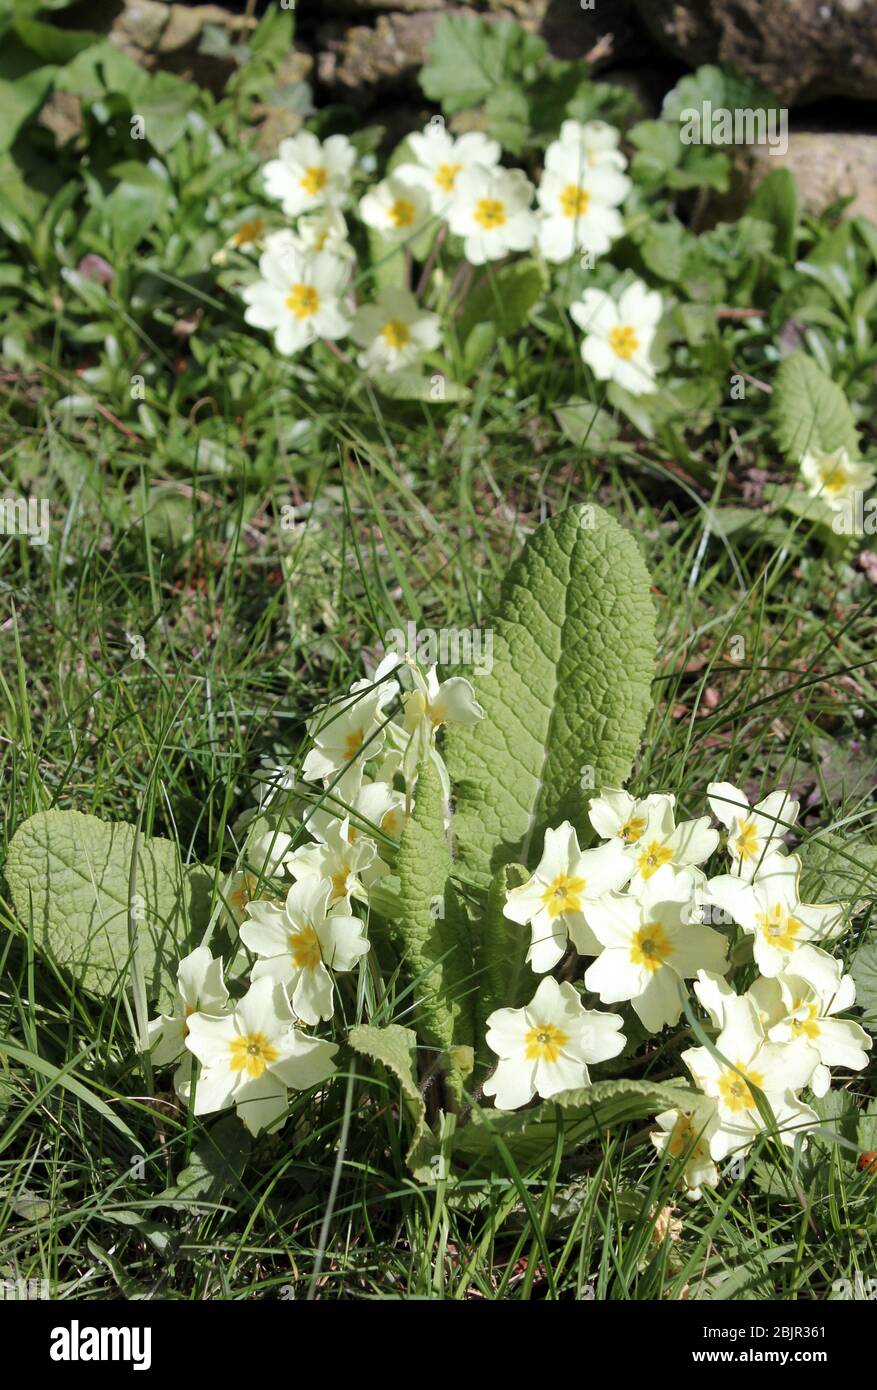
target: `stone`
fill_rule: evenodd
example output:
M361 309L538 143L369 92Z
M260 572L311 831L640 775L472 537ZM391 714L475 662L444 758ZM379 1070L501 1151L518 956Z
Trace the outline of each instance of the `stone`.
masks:
M374 27L354 25L348 28L334 24L320 29L317 34L317 76L319 81L333 93L358 106L367 105L373 100L376 90L405 90L416 86L417 72L426 60L439 12L432 10L428 12L379 14Z
M734 175L730 194L710 204L710 220L729 220L738 216L762 180L772 171L783 168L790 170L796 179L803 209L817 216L838 199L854 194L855 200L845 212L845 216L861 215L877 222L877 134L802 129L789 131L788 149L784 155L770 155L765 146L736 147L729 150L734 160Z
M877 0L634 0L642 21L660 44L693 68L705 63L733 63L745 74L765 84L786 106L802 105L830 97L877 99Z

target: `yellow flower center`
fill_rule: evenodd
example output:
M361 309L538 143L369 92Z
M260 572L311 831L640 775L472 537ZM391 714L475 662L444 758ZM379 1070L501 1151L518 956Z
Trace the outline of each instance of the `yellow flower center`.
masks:
M586 885L584 879L560 873L542 893L541 901L546 905L550 919L554 918L567 911L580 912L581 898Z
M818 1006L814 1003L805 1006L803 1000L796 1000L793 1006L792 1012L796 1013L804 1007L808 1008L806 1018L792 1018L791 1023L792 1030L796 1037L805 1037L811 1039L819 1038L821 1030L818 1021Z
M402 350L410 341L410 333L407 325L398 320L390 320L383 326L382 333L387 348L395 350Z
M846 488L850 480L848 471L842 462L833 462L821 464L819 469L824 491L833 495L840 493Z
M528 1060L542 1060L552 1063L556 1062L564 1045L569 1041L569 1035L553 1024L543 1024L531 1028L525 1036L525 1055Z
M454 187L456 176L462 167L462 163L448 163L446 162L439 165L435 170L434 179L435 184L444 192L452 192Z
M312 971L321 963L321 951L317 934L311 925L306 925L288 935L288 943L295 967Z
M741 1111L757 1109L756 1102L747 1081L759 1088L763 1087L764 1078L762 1074L750 1071L741 1076L737 1073L744 1070L741 1063L735 1062L738 1072L727 1068L721 1073L718 1083L720 1096L726 1108L735 1114Z
M230 1041L229 1050L231 1055L230 1066L233 1071L246 1071L250 1078L257 1079L262 1076L267 1065L276 1060L279 1054L262 1032L256 1032L238 1036Z
M679 1114L668 1144L668 1151L673 1158L680 1158L684 1153L692 1157L701 1157L706 1155L706 1145L702 1134L695 1127L691 1113L682 1111Z
M640 851L637 860L637 868L642 878L647 880L662 866L673 861L673 850L657 841L652 841Z
M300 180L300 187L310 196L315 196L322 191L327 182L327 172L324 166L309 166Z
M735 847L740 858L745 861L751 861L757 857L759 850L759 844L757 826L751 821L737 819L737 832L735 840Z
M590 192L571 182L562 191L559 196L559 201L562 215L568 218L583 217L588 211L590 200Z
M624 360L630 360L639 347L639 338L631 325L616 325L609 331L609 345L617 355Z
M631 816L620 829L619 834L622 839L627 843L633 843L638 841L642 836L646 827L646 821L644 817L637 817Z
M292 288L286 300L286 306L298 319L303 320L313 316L320 307L320 297L316 288L300 283L295 283Z
M261 218L255 218L244 222L231 238L231 244L238 247L255 242L262 234L265 225Z
M660 969L673 953L673 947L660 923L652 922L638 929L634 936L630 950L630 958L632 963L642 966L651 973Z
M347 886L351 871L350 866L344 865L340 870L331 875L332 893L333 899L346 896L348 890Z
M388 210L388 217L391 223L398 229L411 226L414 222L415 212L415 205L409 200L401 198L395 200Z
M344 753L347 760L353 759L362 747L364 739L364 732L362 728L357 728L346 736L344 744Z
M505 205L501 200L489 198L481 198L477 204L473 215L476 222L486 230L491 230L505 225L507 219Z
M398 809L394 808L385 813L379 824L379 828L387 835L393 838L397 837L400 827L400 815Z
M236 911L242 913L252 897L257 881L253 875L244 874L239 885L229 896L229 903Z
M756 914L757 923L768 943L784 951L792 951L796 944L796 939L802 928L802 924L796 919L790 916L782 903L776 903L765 912Z

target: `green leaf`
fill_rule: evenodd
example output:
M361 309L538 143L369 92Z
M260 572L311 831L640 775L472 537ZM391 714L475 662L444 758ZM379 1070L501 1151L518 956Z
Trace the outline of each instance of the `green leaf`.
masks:
M428 1134L425 1106L417 1078L416 1051L418 1041L414 1032L397 1024L391 1024L384 1027L357 1025L349 1030L348 1041L353 1049L386 1067L399 1080L406 1108L414 1127L406 1161L411 1165Z
M401 838L397 864L400 881L402 913L396 929L409 972L414 978L423 1035L433 1044L447 1052L454 1044L473 1045L475 973L465 914L449 882L451 861L445 828L443 793L434 763L430 760L423 765L417 779L414 812L407 822Z
M571 507L538 528L504 582L494 632L494 658L491 673L475 680L476 696L486 711L484 720L473 726L449 725L443 749L457 799L455 836L462 868L485 888L499 866L516 859L530 867L539 859L545 829L569 818L582 834L587 828L586 805L593 788L622 785L629 775L649 708L655 654L654 611L650 595L650 579L635 541L601 507Z
M187 1166L180 1171L176 1183L154 1199L156 1205L165 1204L172 1205L191 1204L196 1213L200 1207L206 1210L222 1201L226 1193L237 1191L252 1149L252 1143L249 1133L236 1115L225 1115L207 1130L200 1142L193 1148Z
M381 374L375 377L375 383L382 393L391 399L403 401L420 401L431 404L445 404L458 403L468 400L472 394L468 388L451 380L444 372L435 372L430 375L421 375L416 369L392 374Z
M492 323L499 337L511 337L526 325L532 310L548 289L547 269L534 260L525 258L493 272L489 271L468 295L457 325L460 341L465 344L471 332L478 326L487 322Z
M546 56L547 48L544 40L523 30L519 25L504 21L492 24L474 16L445 14L439 18L427 62L421 70L419 79L422 90L429 99L439 102L446 113L451 114L483 103L496 88L534 72Z
M477 1038L481 1039L484 1032L484 1022L495 1009L502 1007L521 1007L534 991L534 978L526 962L530 941L530 932L504 915L504 907L509 891L527 881L529 874L520 864L503 865L496 873L488 894L487 907L477 940L476 965L482 967L479 974Z
M136 827L127 823L107 823L78 811L52 811L37 813L21 825L10 843L5 871L18 917L26 927L32 919L36 945L91 991L111 994L126 976L130 960L129 931L129 880L136 836ZM149 996L160 999L180 955L185 953L195 922L206 922L210 883L203 870L180 866L176 845L162 838L140 838L137 857L136 903L137 937Z
M857 1003L863 1012L862 1022L873 1031L877 1031L877 942L860 947L850 970L856 985Z
M485 1159L496 1151L495 1135L501 1136L517 1162L535 1163L552 1154L559 1121L563 1131L565 1151L595 1139L603 1132L666 1110L689 1105L695 1093L681 1085L628 1079L611 1079L578 1091L565 1093L534 1108L513 1112L482 1110L473 1113L471 1122L457 1132L454 1144L454 1155L473 1160Z
M68 1092L91 1109L135 1145L138 1151L142 1150L141 1143L115 1110L73 1074L71 1069L77 1059L68 1062L62 1067L57 1066L27 1049L0 1038L0 1055L18 1063L36 1074L47 1078L50 1083L45 1089L46 1094L56 1087ZM12 1136L11 1129L4 1137L4 1145Z
M610 414L592 402L572 397L566 404L555 409L554 415L565 437L589 456L601 454L616 441L619 432L617 423Z
M795 352L783 362L776 375L772 405L774 429L779 446L789 461L797 463L808 450L830 452L844 446L852 458L859 455L858 435L852 413L842 389L805 353Z
M762 220L770 225L773 233L773 250L791 262L795 256L796 232L800 214L798 192L794 177L788 169L779 169L769 173L759 186L747 207L744 215Z

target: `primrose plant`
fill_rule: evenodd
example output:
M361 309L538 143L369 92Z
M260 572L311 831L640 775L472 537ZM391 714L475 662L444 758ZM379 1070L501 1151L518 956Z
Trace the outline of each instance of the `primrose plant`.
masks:
M73 813L47 812L26 822L11 844L8 873L16 905L42 948L100 992L128 983L139 1047L157 1069L171 1067L180 1102L200 1117L233 1107L252 1134L281 1128L290 1114L290 1092L324 1093L348 1048L387 1068L402 1084L404 1124L413 1126L408 1161L417 1178L435 1180L437 1152L463 1164L474 1161L498 1128L509 1145L543 1132L550 1153L559 1124L571 1145L632 1119L657 1115L653 1146L692 1198L719 1181L719 1163L741 1157L761 1137L803 1146L834 1073L864 1068L872 1038L853 1018L855 984L831 949L848 925L842 903L807 903L801 889L802 860L786 846L799 806L780 788L752 804L731 781L706 787L707 814L687 816L670 791L624 791L649 709L656 643L649 577L633 538L599 507L570 507L537 529L506 577L493 626L493 662L475 678L422 669L413 653L393 653L312 717L301 767L261 768L239 869L227 877L195 949L199 869L180 869L171 844ZM118 922L118 876L132 883L132 864L148 907L138 923ZM680 1071L671 1081L651 1077L656 1038ZM394 1021L388 982L402 980L406 1023ZM104 868L85 887L83 857ZM428 1117L423 1096L425 1079L438 1100ZM157 1019L147 1018L151 997L164 1005Z

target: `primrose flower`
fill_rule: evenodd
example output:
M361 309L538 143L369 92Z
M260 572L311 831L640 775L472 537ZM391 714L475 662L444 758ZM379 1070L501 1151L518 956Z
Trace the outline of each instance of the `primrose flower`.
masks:
M231 1014L219 1016L198 1012L190 1017L186 1046L202 1065L195 1092L194 1114L200 1115L235 1106L247 1129L255 1135L275 1123L287 1111L288 1089L305 1090L329 1078L335 1071L336 1044L308 1036L297 1029L283 986L266 977L255 981Z
M627 853L633 865L631 892L636 893L665 865L675 870L696 869L714 852L719 842L719 833L710 826L708 816L676 824L673 802L663 797L649 809L646 825L638 840L630 843ZM700 872L694 874L695 882L703 878Z
M286 860L294 850L294 838L286 832L273 829L253 838L247 848L247 863L263 877L274 877L282 874Z
M717 1187L719 1174L710 1152L710 1142L720 1123L715 1102L703 1097L693 1099L690 1108L669 1110L656 1115L658 1130L650 1134L649 1138L659 1154L671 1162L686 1159L679 1178L693 1201L701 1198L703 1186Z
M343 779L334 785L320 807L316 807L307 814L305 820L307 828L317 840L324 840L341 819L347 826L347 839L354 844L360 836L370 836L375 829L392 839L398 841L405 823L404 794L395 790L391 783L380 779L370 782L363 782L352 788L350 792L342 791Z
M242 297L248 306L244 315L245 321L252 326L272 331L277 350L285 355L295 354L318 339L334 340L345 336L349 328L350 319L341 298L348 275L348 268L343 261L327 252L305 255L293 248L281 249L276 244L273 249L265 251L258 262L261 279L241 290Z
M792 800L786 791L775 791L751 807L745 795L731 784L714 782L708 785L707 798L713 814L728 830L727 846L733 862L733 871L740 878L751 881L768 855L783 850L783 835L797 820L799 803Z
M309 876L293 884L282 907L262 900L248 904L249 920L242 925L240 935L245 945L262 959L254 966L251 977L254 981L266 977L285 986L294 1014L308 1025L330 1019L334 1011L333 972L349 972L369 949L363 923L356 917L328 912L331 884L315 876Z
M544 973L553 969L563 956L570 938L580 954L597 954L602 947L590 928L591 912L599 899L612 890L620 888L629 878L630 864L619 841L584 851L580 850L576 831L568 820L556 828L546 830L541 860L533 875L526 883L509 891L504 909L504 916L522 925L531 924L531 942L527 958L535 973Z
M424 670L412 659L406 663L414 687L403 696L405 733L409 736L402 767L406 782L410 782L423 759L429 754L434 736L438 729L446 723L475 724L484 717L484 711L477 700L471 683L463 677L453 676L440 683L434 666Z
M284 213L291 217L310 212L324 205L340 206L346 198L356 155L354 147L345 135L332 135L324 143L308 131L280 141L277 158L267 163L263 170L263 179L268 196L280 201Z
M380 753L384 744L384 706L393 692L393 683L377 680L356 682L348 695L330 702L308 725L308 732L314 740L314 746L309 752L302 767L302 777L308 781L332 779L362 757L370 758Z
M731 1152L748 1148L764 1124L751 1087L759 1088L771 1108L782 1143L792 1145L797 1135L819 1121L814 1112L798 1100L795 1093L807 1084L813 1072L813 1052L804 1040L780 1045L767 1040L751 1000L735 996L724 1001L724 1026L715 1043L715 1050L726 1060L722 1061L707 1047L686 1050L681 1056L696 1084L717 1106L719 1126L710 1138L710 1154L719 1162Z
M500 144L479 132L468 132L456 138L450 135L443 125L428 123L421 133L410 133L407 142L416 160L398 165L393 173L404 182L417 184L426 190L434 213L443 214L453 198L460 173L473 167L492 168L498 165L501 154Z
M255 250L266 244L269 238L265 236L265 224L262 216L251 216L241 221L219 250L215 252L211 258L212 264L223 265L227 262L229 249L243 252Z
M656 328L663 310L662 298L656 291L649 291L641 281L634 281L621 295L617 303L609 294L597 289L586 289L581 298L570 307L570 315L585 334L580 355L599 380L611 380L635 395L653 392L655 385L655 373L650 354Z
M336 207L327 205L299 218L294 230L284 229L270 234L265 239L265 249L292 249L304 255L326 252L346 260L355 259L355 251L348 239L348 229L343 213Z
M192 1067L191 1058L186 1056L186 1043L191 1016L199 1011L222 1015L227 1009L229 996L223 978L223 964L221 959L212 957L207 946L199 946L178 963L176 999L173 1012L150 1021L148 1031L151 1052L155 1066L163 1066L182 1057L186 1059L177 1069L174 1079L175 1091L187 1099Z
M542 214L539 225L538 242L544 256L552 262L561 262L581 250L588 250L601 255L624 233L624 222L617 208L631 189L630 179L609 161L590 166L582 163L582 154L575 145L556 147L551 168L546 166L537 194Z
M867 1064L873 1040L857 1022L834 1017L855 1004L855 984L851 976L843 974L843 963L815 947L806 944L799 947L790 960L787 969L774 980L781 994L783 1016L769 1028L768 1035L772 1042L785 1043L803 1038L817 1055L819 1064L815 1069L809 1083L815 1095L821 1097L828 1091L831 1080L829 1068L834 1066L853 1071L862 1070Z
M364 837L357 837L353 843L349 838L349 821L345 819L326 829L324 840L319 843L302 845L285 859L284 865L288 873L297 880L313 877L327 881L330 886L330 904L339 908L349 908L351 897L367 899L367 888L386 873L386 865L376 856L376 844Z
M652 808L667 807L672 815L675 805L675 796L671 794L650 794L638 800L624 790L604 788L599 795L590 799L589 808L589 818L594 829L604 839L618 839L626 846L638 843L645 832Z
M806 484L808 495L821 498L834 510L840 510L848 503L855 502L856 492L866 492L874 486L875 471L873 466L863 461L850 459L848 450L843 446L831 452L808 450L803 456L800 462L801 473Z
M431 215L428 195L421 186L404 181L397 173L393 173L364 195L359 204L360 215L365 224L381 234L386 240L402 242L416 237L426 226Z
M438 315L422 309L412 293L404 289L388 287L380 290L374 303L361 306L356 312L351 328L351 337L364 351L357 357L358 365L370 374L391 374L416 365L425 353L436 349L440 342L440 321Z
M534 188L521 170L474 167L462 171L458 176L453 200L447 212L450 230L464 239L464 255L473 266L505 257L510 251L526 251L534 244L538 228L537 218L531 208Z
M743 930L754 937L754 961L763 975L773 977L791 968L790 959L802 943L836 938L843 929L843 907L838 903L807 905L801 903L799 893L801 862L798 856L773 853L764 860L757 878L750 884L733 875L723 875L709 880L706 889L708 900L730 914Z
M690 874L675 874L666 866L644 883L638 896L609 893L591 906L588 921L603 951L585 973L585 988L599 994L603 1004L629 1000L644 1026L652 1033L677 1022L682 1012L683 980L696 976L701 968L717 972L727 969L725 938L711 928L690 921L695 882Z
M520 1009L505 1008L494 1011L487 1019L487 1043L500 1059L496 1069L483 1085L484 1095L494 1096L497 1109L512 1110L527 1104L536 1094L545 1100L562 1092L590 1085L589 1065L617 1056L626 1043L621 1030L623 1020L618 1015L586 1010L573 986L546 976L540 983L531 1003Z
M560 163L566 159L570 151L575 152L580 167L584 169L607 165L623 171L628 163L619 148L620 140L620 130L600 120L583 123L569 118L562 123L559 138L547 147L545 159L545 169L555 172Z

